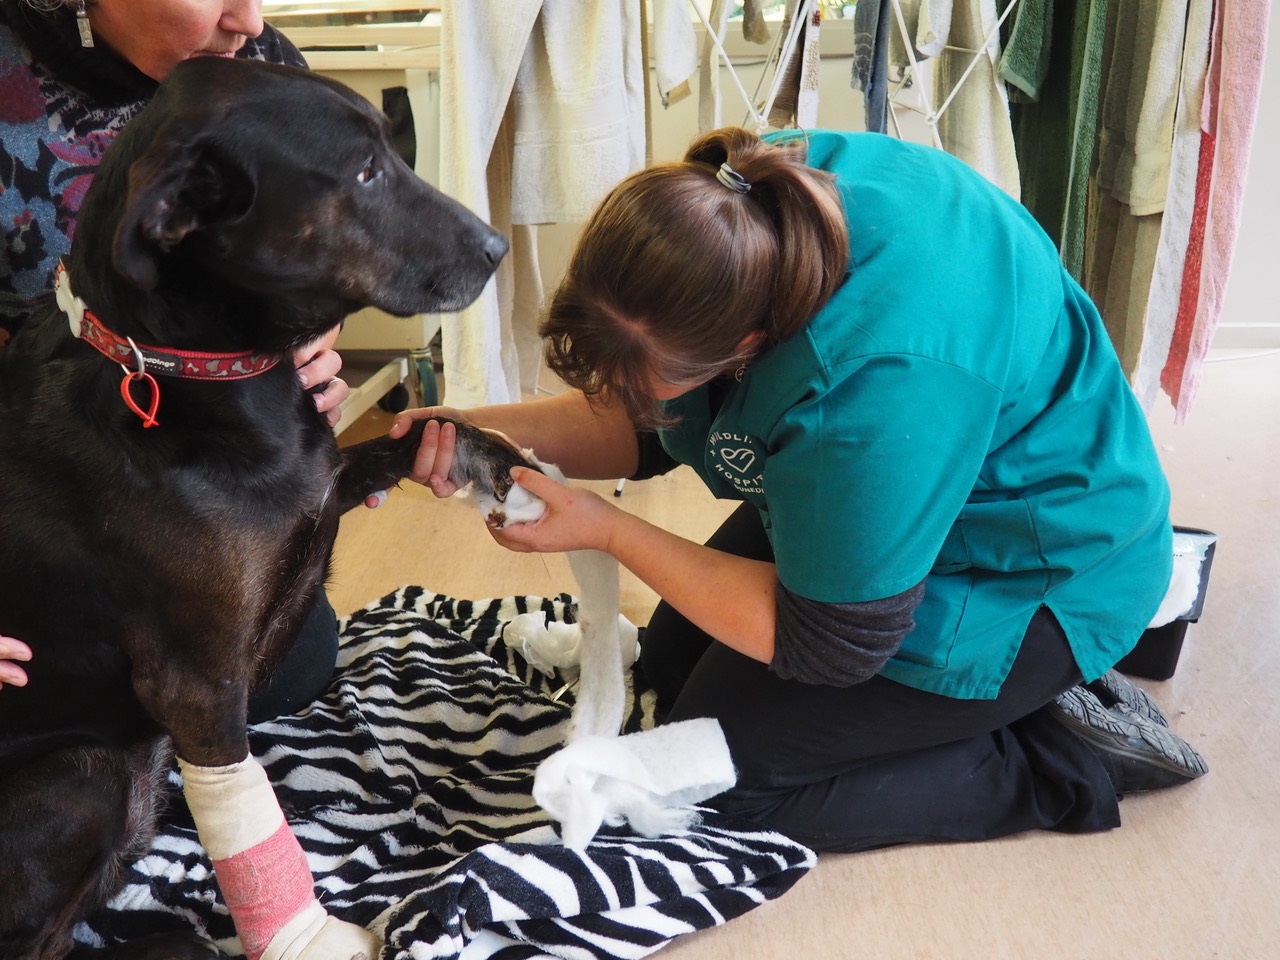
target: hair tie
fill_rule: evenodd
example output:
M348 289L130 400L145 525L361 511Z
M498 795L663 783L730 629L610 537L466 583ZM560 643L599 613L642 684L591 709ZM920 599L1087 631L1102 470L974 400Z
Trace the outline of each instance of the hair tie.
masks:
M750 191L751 185L745 178L731 167L727 161L721 164L716 174L716 179L723 185L740 194L745 194Z

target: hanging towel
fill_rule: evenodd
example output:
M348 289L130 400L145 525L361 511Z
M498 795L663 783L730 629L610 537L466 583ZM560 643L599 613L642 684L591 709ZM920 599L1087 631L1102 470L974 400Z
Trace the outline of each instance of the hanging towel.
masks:
M511 4L501 0L443 0L441 24L441 188L506 234L516 225L583 221L607 188L644 163L644 95L646 76L640 54L640 11L631 0L565 0ZM466 310L441 318L447 403L461 407L520 400L522 368L534 368L538 343L529 310L518 327L513 322L513 303L527 300L514 292L515 278L535 275L534 252L525 250L525 263L502 266L512 276L511 287L500 292L501 276ZM513 248L513 262L528 245ZM508 123L499 151L499 132Z
M945 149L966 162L1017 200L1020 196L1020 183L1006 88L996 71L1000 50L996 0L957 0L953 6L948 50L936 59L933 72L935 109L941 110L937 128ZM943 109L949 97L951 103Z
M888 71L890 24L890 0L865 0L856 5L853 19L854 39L851 87L863 92L865 129L870 132L885 133L887 129L888 97Z
M743 35L747 41L758 44L763 44L768 42L770 38L770 32L764 14L765 0L743 0Z
M441 22L440 122L441 126L440 189L506 234L510 223L494 217L490 202L489 163L540 4L532 3L509 5L499 0L443 0ZM442 316L441 334L447 401L458 407L518 400L520 390L511 333L504 330L496 279L490 282L474 304L460 312Z
M1161 216L1167 191L1172 150L1178 79L1186 40L1187 0L1156 0L1143 4L1113 4L1109 60L1103 80L1104 100L1091 215L1090 248L1086 252L1086 288L1099 307L1125 372L1131 373L1137 365L1145 335L1148 302L1161 231Z
M687 0L652 0L652 51L655 85L664 108L683 99L691 93L689 80L698 67L698 56L695 32Z
M1186 36L1188 0L1149 0L1142 4L1115 4L1117 15L1112 41L1112 55L1105 75L1104 110L1099 134L1098 173L1100 186L1139 217L1163 211L1167 190L1179 77Z
M1237 0L1216 5L1213 53L1206 89L1203 129L1201 182L1206 194L1204 247L1196 281L1189 284L1184 273L1184 306L1191 317L1189 324L1180 323L1161 382L1175 403L1175 423L1186 422L1199 385L1201 367L1219 317L1238 230L1250 150L1259 101L1270 6L1268 0Z
M1041 88L1039 102L1012 105L1024 203L1058 245L1064 264L1078 281L1084 280L1085 227L1089 176L1095 149L1099 82L1104 52L1107 0L1081 0L1077 3L1054 3L1051 31L1051 68Z
M1201 143L1200 116L1212 34L1213 0L1190 0L1179 82L1169 180L1162 219L1162 227L1148 298L1147 319L1141 352L1132 379L1134 391L1145 410L1150 410L1160 389L1160 374L1170 351L1177 317L1184 267L1188 260Z
M816 2L811 5L803 30L800 52L800 68L795 115L795 124L802 129L810 129L818 127L821 58L820 37L822 18L822 7Z
M950 34L954 0L902 0L898 3L871 4L867 12L875 15L877 28L884 37L863 42L887 46L887 65L882 84L884 97L869 89L865 109L869 129L879 118L876 112L883 104L886 122L893 111L892 97L889 92L890 79L899 77L912 80L921 112L930 117L935 109L928 69L916 70L926 60L943 54ZM855 59L853 86L858 87L857 75L860 68ZM857 33L855 33L855 58L857 54Z
M640 55L639 5L629 0L548 0L543 6L514 85L515 139L512 188L512 222L517 224L584 223L605 194L621 179L644 166L644 115L643 88L648 79Z
M1076 6L1072 28L1071 91L1068 138L1070 160L1064 192L1061 219L1055 232L1061 239L1060 248L1063 260L1074 277L1082 279L1084 270L1088 180L1096 148L1101 68L1105 47L1108 0L1090 0Z
M819 45L822 10L818 3L805 0L788 0L787 13L784 19L784 33L795 31L796 39L789 51L784 47L778 69L780 77L767 119L770 126L775 128L798 127L803 129L816 127L820 81L820 49Z
M721 62L719 51L711 35L712 30L717 38L725 37L729 7L727 0L712 0L706 21L707 34L703 38L699 58L699 102L698 125L699 133L705 133L723 126L723 103L720 90Z
M1054 0L1022 0L1013 15L1012 24L999 61L998 72L1009 88L1009 96L1023 102L1039 100L1041 88L1049 71L1052 36Z
M901 0L895 11L890 3L888 14L891 20L889 30L889 64L893 67L906 67L910 65L903 29L905 24L906 36L914 37L914 53L917 59L936 57L943 53L950 34L954 0ZM902 23L898 22L898 12L902 14Z

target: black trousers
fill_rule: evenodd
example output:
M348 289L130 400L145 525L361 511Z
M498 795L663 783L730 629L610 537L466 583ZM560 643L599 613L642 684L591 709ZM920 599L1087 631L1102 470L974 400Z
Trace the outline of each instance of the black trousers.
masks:
M665 603L659 605L645 633L640 661L646 677L657 690L665 721L712 717L720 721L739 775L736 787L710 802L721 810L757 820L819 851L853 851L904 843L991 839L1033 829L1087 832L1119 826L1118 800L1103 765L1089 748L1040 708L1082 679L1058 622L1046 608L1034 616L1009 676L995 700L960 700L921 691L878 676L852 687L820 686L781 679L764 665L717 643ZM734 555L770 560L773 555L757 511L745 503L722 526L707 544Z

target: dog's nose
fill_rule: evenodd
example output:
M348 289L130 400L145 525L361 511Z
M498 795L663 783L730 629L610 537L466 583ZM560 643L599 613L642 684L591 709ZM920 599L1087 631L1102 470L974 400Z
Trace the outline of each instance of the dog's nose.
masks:
M508 241L500 233L490 232L481 245L482 250L490 265L495 268L508 251L509 247Z

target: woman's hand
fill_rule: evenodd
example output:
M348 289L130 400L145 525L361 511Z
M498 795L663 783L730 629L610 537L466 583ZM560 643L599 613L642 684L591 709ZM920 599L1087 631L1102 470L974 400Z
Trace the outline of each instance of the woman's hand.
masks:
M517 483L546 503L546 512L536 521L511 524L501 529L490 529L494 539L508 549L519 552L560 552L583 549L592 549L610 552L610 544L615 524L623 512L593 492L557 481L536 470L517 466L510 473Z
M294 359L299 380L303 387L311 393L317 408L325 417L331 427L335 427L341 417L341 405L351 394L350 386L338 376L342 366L341 356L332 348L341 329L339 325L312 341L294 350Z
M26 672L14 661L30 661L32 657L32 651L26 644L13 638L0 636L0 689L6 683L16 686L25 686L28 679Z
M466 420L461 411L446 407L430 407L401 412L396 418L389 431L389 436L395 440L405 435L415 421L424 419L428 421L424 427L410 478L428 487L437 497L444 498L452 496L460 487L449 479L456 439L456 430L452 423L441 423L437 418L447 418L453 420Z

